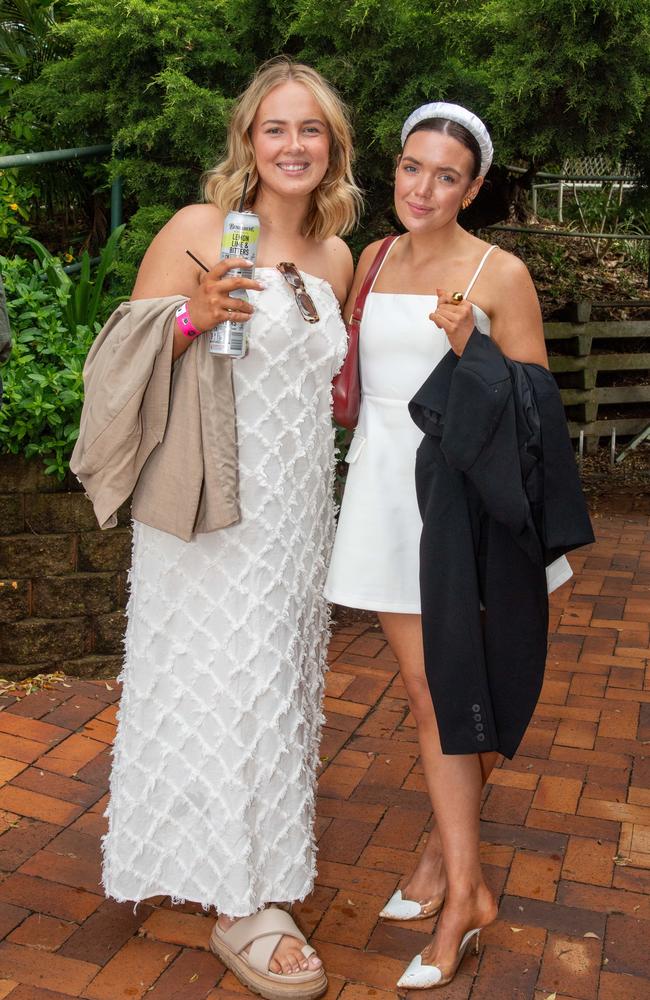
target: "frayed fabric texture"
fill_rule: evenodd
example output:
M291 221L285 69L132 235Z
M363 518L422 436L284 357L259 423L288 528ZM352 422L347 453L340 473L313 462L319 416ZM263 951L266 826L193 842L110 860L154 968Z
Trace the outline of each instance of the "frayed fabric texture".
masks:
M346 339L338 305L326 281L305 277L322 319L316 325L304 324L281 276L267 272L265 292L251 294L257 311L251 323L249 356L233 365L236 398L242 522L187 541L135 522L121 703L110 784L109 829L103 841L103 882L107 894L119 901L138 901L164 893L177 902L191 900L234 917L252 914L270 902L302 900L312 890L315 874L314 809L329 619L323 588L334 531L332 488L334 454L329 385L345 351Z

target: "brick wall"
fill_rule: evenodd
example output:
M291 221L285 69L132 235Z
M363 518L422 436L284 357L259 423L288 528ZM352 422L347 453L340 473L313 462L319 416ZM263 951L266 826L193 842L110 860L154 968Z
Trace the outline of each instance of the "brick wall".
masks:
M113 675L120 669L128 568L130 564L131 540L128 507L120 511L118 527L103 532L98 528L91 505L73 478L64 484L43 473L41 459L26 460L18 456L0 455L0 677L15 679L56 670L81 676Z

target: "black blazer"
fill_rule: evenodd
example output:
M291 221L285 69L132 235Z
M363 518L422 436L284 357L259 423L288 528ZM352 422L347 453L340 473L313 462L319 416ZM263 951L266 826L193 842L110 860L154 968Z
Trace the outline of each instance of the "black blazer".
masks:
M514 362L504 356L490 338L474 331L460 359L449 351L408 405L414 421L425 432L416 457L416 487L423 524L420 549L420 580L425 667L444 753L459 754L496 750L510 757L515 753L533 713L542 686L547 647L548 599L545 566L567 551L594 541L559 393L552 375L541 366Z
M464 473L475 486L489 514L511 531L515 539L535 561L542 560L546 566L570 550L595 541L581 486L559 390L552 374L542 366L512 361L503 355L491 338L474 330L460 359L450 350L409 403L411 417L424 433L440 438L440 448L450 466Z

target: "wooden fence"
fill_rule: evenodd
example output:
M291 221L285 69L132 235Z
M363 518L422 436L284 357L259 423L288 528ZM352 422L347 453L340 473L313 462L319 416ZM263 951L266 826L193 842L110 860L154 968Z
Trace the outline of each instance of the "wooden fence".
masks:
M557 375L565 408L571 406L569 424L570 434L574 439L584 429L587 450L594 451L601 436L609 436L615 425L617 436L634 435L645 429L650 423L650 321L633 321L595 322L548 322L543 326L550 354L550 370ZM627 385L599 385L599 376L605 375L605 380L613 381L628 372ZM602 406L616 404L616 417L603 411ZM624 341L623 350L616 351L616 341ZM563 353L551 353L562 343ZM607 373L615 373L614 378L607 378Z

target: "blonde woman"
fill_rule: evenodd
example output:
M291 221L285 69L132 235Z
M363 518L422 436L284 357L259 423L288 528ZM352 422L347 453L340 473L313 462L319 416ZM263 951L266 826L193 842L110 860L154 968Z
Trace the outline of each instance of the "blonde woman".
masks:
M334 454L329 385L346 352L346 334L339 307L349 292L353 270L350 252L339 236L355 224L361 200L351 172L351 133L345 108L329 84L314 70L283 57L263 65L234 107L225 160L207 174L204 202L181 209L152 241L139 271L130 306L152 308L161 297L183 296L192 334L173 328L174 381L191 352L206 351L203 333L228 317L249 320L249 354L232 364L236 424L239 519L218 531L194 532L189 541L135 518L123 696L114 758L103 873L106 892L118 900L140 900L160 894L216 908L219 914L210 947L246 986L268 998L320 996L328 986L322 964L285 909L272 904L301 900L311 891L315 874L313 828L314 792L328 623L323 587L334 527L331 481ZM238 201L245 173L250 173L247 207L260 216L261 231L255 280L225 277L228 264L218 262L224 216ZM202 435L227 432L227 393L202 402ZM178 512L196 501L179 473L166 484ZM193 448L191 435L183 442L183 414L177 414L177 447ZM206 367L223 363L205 353L194 356ZM211 269L205 274L184 251L188 249ZM246 288L250 302L228 296L236 288ZM152 458L171 444L167 433Z

